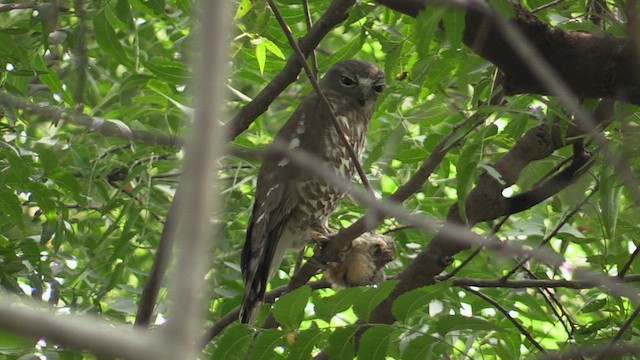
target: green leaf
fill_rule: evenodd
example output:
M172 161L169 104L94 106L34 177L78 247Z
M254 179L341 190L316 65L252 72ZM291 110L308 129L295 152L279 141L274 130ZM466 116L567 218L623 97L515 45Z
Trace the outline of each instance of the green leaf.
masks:
M482 318L476 317L467 317L460 315L447 315L439 318L435 324L435 328L438 333L443 336L454 330L473 330L496 331L505 331L502 327L496 325Z
M257 337L252 345L250 357L251 360L265 360L277 358L281 358L283 357L275 352L275 348L282 346L285 341L285 332L277 329L270 329L266 330L262 330Z
M133 70L134 65L132 60L125 49L120 42L114 29L108 21L104 11L100 11L95 15L93 20L96 40L101 49L119 63Z
M376 288L372 287L367 287L363 295L354 303L353 310L360 320L367 322L370 314L393 290L399 281L397 280L391 280L389 281L385 281Z
M331 360L353 360L355 356L355 352L354 341L356 333L360 328L356 326L349 326L335 329L329 338L326 352Z
M16 225L23 233L25 230L25 225L23 217L22 208L19 198L15 194L14 192L6 188L0 188L0 212L5 214L11 221L13 225Z
M394 329L391 325L383 324L379 324L371 327L365 331L360 340L358 355L358 359L385 360L390 341L393 338L398 338L394 334Z
M333 317L337 314L347 310L353 305L356 300L362 297L367 288L365 287L356 287L339 290L335 295L321 298L315 301L314 306L316 315L325 321L330 322Z
M135 29L135 25L133 17L131 10L131 6L129 0L118 0L115 7L115 13L117 17L122 23L126 24L129 29L133 31Z
M616 229L621 204L619 180L618 175L608 166L607 170L602 173L601 180L601 185L599 189L599 200L602 213L602 222L607 238L611 240L615 239Z
M433 352L434 344L438 344L438 340L433 336L428 334L424 334L414 339L409 340L409 342L402 354L402 360L417 360L428 359Z
M59 187L64 189L70 192L75 201L82 205L86 205L87 203L86 198L82 195L83 189L78 181L75 177L68 173L63 171L59 171L49 176Z
M71 107L75 106L75 103L72 98L70 94L64 89L61 81L56 72L50 70L46 64L41 56L35 56L33 67L37 70L39 78L44 84L48 86L51 91L55 94L59 94L64 102Z
M489 3L494 10L500 15L507 19L515 17L515 10L511 1L507 0L489 0Z
M273 54L281 59L285 60L285 56L281 49L274 43L270 40L268 39L264 39L263 43L264 43L267 50Z
M312 359L311 355L314 348L320 347L319 345L329 336L329 332L323 329L306 329L298 333L294 344L290 346L290 350L288 358L293 359Z
M423 314L428 314L428 309L426 308L430 302L437 298L441 298L443 291L451 287L450 282L442 282L436 284L415 289L400 295L394 302L392 306L392 314L400 321L406 321L411 316L418 312L423 316Z
M442 19L446 32L448 38L452 48L459 48L462 43L462 38L465 25L465 19L466 11L454 9L449 9L444 15Z
M26 184L26 189L30 192L32 197L36 202L47 219L55 221L57 217L57 211L54 199L56 198L52 191L43 184L35 182L30 182Z
M234 18L234 20L238 20L242 18L247 14L248 14L253 7L253 2L250 0L241 0L236 11Z
M255 53L256 59L258 63L261 76L264 72L264 70L266 62L266 44L263 42L265 41L261 41L256 43L255 49Z
M421 11L416 18L416 30L414 39L416 52L421 59L427 58L429 52L430 44L441 20L444 15L450 9L434 8L430 8L429 11Z
M211 358L217 359L246 360L246 354L252 341L254 332L244 325L236 324L227 328L224 332L222 336L217 339L216 343L216 347Z
M307 284L286 294L279 298L275 303L272 310L274 316L283 328L292 329L298 328L304 317L304 310L311 294L311 289Z
M37 342L37 340L27 338L19 336L9 331L0 330L0 354L5 354L9 355L19 353L23 353L24 349L29 347L33 347Z
M583 313L590 313L598 311L602 309L607 303L607 299L605 298L596 298L588 301L585 305L580 311Z
M145 67L151 71L155 75L159 78L167 81L173 84L186 84L191 80L191 76L188 71L185 65L181 62L161 57L154 57L144 63Z
M476 170L482 157L482 145L481 141L474 140L466 143L463 149L456 166L457 174L457 186L458 204L463 215L466 219L466 209L465 205L467 197L474 183Z

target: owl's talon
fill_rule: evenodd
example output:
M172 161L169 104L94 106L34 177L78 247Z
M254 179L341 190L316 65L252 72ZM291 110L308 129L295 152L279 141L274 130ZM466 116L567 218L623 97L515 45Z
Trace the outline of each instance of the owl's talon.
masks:
M316 245L320 250L325 246L331 241L331 238L322 233L316 231L312 231L311 234L311 239Z

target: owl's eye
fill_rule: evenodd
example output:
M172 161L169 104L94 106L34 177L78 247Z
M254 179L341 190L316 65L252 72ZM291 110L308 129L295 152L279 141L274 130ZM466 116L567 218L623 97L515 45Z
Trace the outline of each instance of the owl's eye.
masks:
M340 82L345 86L349 86L347 87L353 86L356 84L355 80L347 76L343 75L342 75L340 79Z
M385 90L385 85L381 84L374 86L374 90L379 93L380 93Z

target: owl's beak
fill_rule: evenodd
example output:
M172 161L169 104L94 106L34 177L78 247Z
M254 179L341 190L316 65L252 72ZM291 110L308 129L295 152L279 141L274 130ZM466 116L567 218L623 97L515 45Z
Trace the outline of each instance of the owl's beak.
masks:
M371 89L367 88L364 88L358 93L357 100L360 105L364 107L369 96L371 92Z

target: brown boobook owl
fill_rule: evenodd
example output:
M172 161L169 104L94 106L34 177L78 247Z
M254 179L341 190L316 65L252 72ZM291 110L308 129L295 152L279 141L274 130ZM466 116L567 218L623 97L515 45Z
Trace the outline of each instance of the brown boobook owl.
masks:
M240 315L242 323L251 323L257 309L264 296L267 284L279 268L286 249L299 249L312 239L312 234L329 235L328 218L345 194L290 162L286 157L272 156L266 158L259 171L254 206L247 231L246 240L242 253L241 266L245 286ZM348 60L333 65L320 82L320 87L328 99L341 127L359 157L364 149L365 137L374 108L376 98L385 88L385 75L376 65L360 60ZM304 150L330 165L340 177L350 180L354 175L355 167L331 120L330 110L318 95L314 92L305 98L276 136L276 140L288 144L291 151Z

